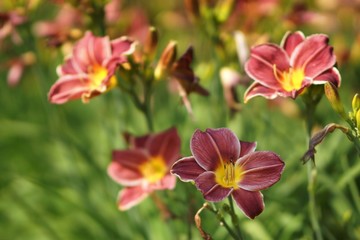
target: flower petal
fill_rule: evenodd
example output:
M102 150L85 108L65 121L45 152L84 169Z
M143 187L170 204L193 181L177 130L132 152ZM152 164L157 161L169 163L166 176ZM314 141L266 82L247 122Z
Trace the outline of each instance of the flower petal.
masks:
M134 41L133 41L127 37L121 37L111 41L111 45L112 53L113 56L127 55L132 53L135 49L135 45Z
M171 167L176 160L179 159L180 155L180 138L178 135L176 128L172 128L165 131L155 135L151 135L148 140L147 143L146 147L149 151L151 156L162 156L166 163L168 167Z
M284 36L282 41L281 43L281 47L284 48L288 55L288 56L292 56L291 55L294 50L300 43L304 41L305 37L303 33L301 31L297 31L293 33L288 33Z
M159 181L153 184L151 184L150 188L153 190L162 190L167 189L171 190L175 188L176 182L176 177L170 174L167 174Z
M313 80L313 84L323 84L327 82L330 82L335 85L333 86L340 87L341 83L341 76L337 68L334 67L322 73Z
M175 162L173 166L172 165L171 173L176 175L176 176L180 178L180 180L187 182L188 181L193 181L201 174L205 171L202 167L199 166L194 157L185 157Z
M288 71L289 67L290 68L288 56L284 50L276 45L272 44L261 44L263 45L256 46L251 49L251 54L250 59L246 62L245 66L245 70L248 75L253 79L266 87L271 88L277 90L282 88L280 84L277 80L274 74L274 66L276 66L276 69L281 72Z
M279 181L282 172L284 168L284 163L279 156L272 152L264 151L257 151L249 154L239 159L237 162L243 171L242 179L238 184L239 187L250 191L258 191L269 187Z
M334 65L336 61L336 57L333 53L333 48L327 44L329 40L327 36L323 34L314 34L309 37L302 42L298 46L294 51L290 59L291 66L295 68L304 68L305 74L308 77L313 78L319 75L323 72L329 69Z
M252 98L258 96L262 96L267 99L275 99L278 95L276 90L266 87L260 84L261 83L254 82L246 91L244 95L244 101L245 103L249 101Z
M73 58L70 58L66 59L64 64L60 66L59 65L56 69L57 74L60 76L71 74L85 74L86 71L83 71L83 70Z
M217 202L222 200L228 196L232 191L234 189L230 188L225 188L219 185L215 182L215 176L214 172L205 172L202 174L197 178L196 177L195 183L196 187L201 191L205 199L205 200L210 201Z
M248 218L253 219L257 216L263 211L265 206L264 207L263 197L261 193L262 192L253 192L244 190L240 188L235 190L231 193L237 205L243 212Z
M139 169L125 167L121 164L115 161L112 161L108 167L107 171L109 176L115 181L125 186L134 186L139 185L143 181L143 177L141 173L137 170Z
M242 157L255 151L257 144L256 142L250 142L240 141L241 150L240 155L240 157Z
M137 187L132 187L126 188L121 191L119 195L118 206L119 210L125 211L136 205L145 199L148 195L149 194L145 191L139 186Z
M129 150L116 150L112 152L112 160L120 164L126 168L137 170L141 164L148 161L149 156L145 153L145 151L138 149L131 149Z
M221 128L219 129L208 129L204 132L199 131L201 130L196 130L191 140L190 148L197 162L200 166L206 170L214 170L219 163L223 160L234 160L238 159L240 152L240 144L238 139L235 134L228 129Z
M77 75L66 75L59 78L51 88L48 94L48 98L51 103L60 104L64 103L70 100L78 99L79 98L85 93L89 92L88 81L88 76L85 74L79 74Z

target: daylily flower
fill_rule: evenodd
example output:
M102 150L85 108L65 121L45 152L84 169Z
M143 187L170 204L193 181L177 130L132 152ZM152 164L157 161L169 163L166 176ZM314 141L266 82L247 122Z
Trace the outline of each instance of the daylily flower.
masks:
M263 197L260 191L269 187L279 181L282 172L284 168L284 163L279 156L272 152L266 151L259 151L255 152L256 142L249 142L239 141L235 134L228 129L224 128L218 129L208 129L204 132L197 130L192 137L190 145L191 151L193 156L183 158L177 161L173 166L171 172L176 175L183 181L194 181L196 186L202 193L205 199L208 201L218 202L231 195L240 209L242 210L247 217L253 219L263 211L264 207Z
M341 78L337 69L333 67L336 62L336 58L333 52L333 47L328 44L329 38L323 34L314 34L305 38L302 32L297 32L285 35L280 46L273 44L264 44L256 46L252 48L250 58L245 65L245 71L255 81L248 89L245 94L245 102L256 96L262 96L268 99L273 99L278 96L296 98L307 87L313 84L323 84L327 82L333 83L336 87L340 87Z
M34 32L39 36L48 38L48 44L51 46L59 46L69 39L78 37L78 35L82 32L78 29L82 26L83 21L81 11L73 7L69 4L63 4L56 17L53 21L43 21L37 22L34 26Z
M81 98L86 103L91 98L107 91L114 87L117 82L115 75L116 66L127 61L125 55L132 53L134 49L134 45L132 41L126 37L123 37L110 41L108 37L96 37L90 32L86 32L85 36L74 46L72 56L67 59L65 63L57 68L57 72L59 76L58 80L51 88L49 94L49 101L53 103L60 104L67 102L67 101Z
M113 158L111 163L108 168L108 174L112 179L125 187L119 194L118 204L119 210L126 210L139 203L155 190L174 189L176 182L176 178L170 174L170 169L173 164L180 156L180 140L176 128L172 128L160 133L134 138L127 136L129 142L134 144L129 150L117 150L113 151Z

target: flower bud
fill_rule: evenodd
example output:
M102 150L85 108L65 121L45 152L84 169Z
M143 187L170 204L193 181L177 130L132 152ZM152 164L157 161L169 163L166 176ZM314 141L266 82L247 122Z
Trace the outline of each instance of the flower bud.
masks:
M228 19L234 8L235 2L235 0L221 0L223 1L219 1L215 9L216 11L217 20L221 23L226 21Z
M359 94L355 94L352 100L352 108L355 115L356 113L360 108L360 98Z
M360 110L357 111L355 116L357 129L360 130Z
M154 75L156 80L160 80L161 79L166 75L168 71L176 60L177 50L177 44L175 41L171 41L167 46L163 52L155 69Z
M158 33L156 28L154 27L150 27L147 34L144 44L144 53L149 56L153 56L154 53L158 43Z
M348 117L345 112L344 108L341 102L340 97L338 93L337 89L332 83L328 82L324 85L325 94L331 105L334 110L344 119L348 119Z
M199 0L184 0L184 2L185 8L188 14L194 19L195 19L199 18L200 14Z

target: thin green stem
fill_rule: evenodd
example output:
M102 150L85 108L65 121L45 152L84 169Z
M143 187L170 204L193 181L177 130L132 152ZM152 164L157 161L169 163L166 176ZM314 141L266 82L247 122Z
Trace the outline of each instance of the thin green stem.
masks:
M317 212L316 197L316 183L317 171L316 167L315 162L311 161L309 161L307 167L308 187L307 187L309 198L309 212L312 228L316 237L316 239L321 240L323 239ZM307 129L308 141L310 140L311 136L312 129L314 124L314 118L315 110L317 103L318 102L311 101L309 102L305 101L306 107L305 112L306 110L306 125Z
M206 205L206 209L210 210L210 211L216 215L221 225L223 225L228 232L234 240L239 240L240 238L231 228L227 223L224 218L221 212L214 207L210 206L211 205Z
M236 232L239 237L239 240L241 235L241 234L239 222L238 218L235 212L233 201L232 197L230 196L229 195L228 199L230 207L230 214L232 221L232 225L233 223Z
M310 219L314 233L315 233L316 239L321 240L323 239L320 226L319 223L316 204L316 196L315 192L316 188L316 184L317 170L315 165L313 162L309 161L307 165L308 179L308 188L307 188L309 196L309 209Z

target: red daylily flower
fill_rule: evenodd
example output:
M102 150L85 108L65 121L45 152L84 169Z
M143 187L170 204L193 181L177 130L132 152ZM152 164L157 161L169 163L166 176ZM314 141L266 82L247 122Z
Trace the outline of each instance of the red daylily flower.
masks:
M235 134L228 129L221 128L219 129L208 129L204 132L197 130L192 137L190 146L193 156L183 158L177 161L173 166L171 172L176 175L183 181L195 181L195 185L202 193L205 199L209 201L218 202L231 195L239 207L247 217L253 219L262 212L264 208L263 197L260 191L269 187L279 181L282 172L284 168L284 163L275 153L267 151L259 151L255 152L256 142L249 142L239 141Z
M317 34L311 35L305 38L302 32L297 32L285 35L280 46L273 44L264 44L256 46L252 48L250 58L245 65L245 71L255 81L248 89L245 94L245 102L256 96L262 96L268 99L273 99L278 96L295 98L307 87L313 84L323 84L327 82L331 82L338 88L341 82L341 77L337 69L333 67L336 62L336 57L333 53L333 47L328 44L329 38L323 34Z
M117 150L113 151L113 159L108 168L108 174L112 179L125 187L119 194L118 206L120 210L126 210L139 203L155 190L174 189L176 182L176 178L170 174L170 168L180 155L180 140L176 128L172 128L161 133L139 137L126 139L134 145L129 150Z
M107 91L115 86L117 82L116 77L114 76L116 68L118 65L127 61L125 55L132 53L134 49L134 45L132 41L126 37L123 37L110 41L108 37L96 37L90 32L86 32L85 36L75 45L71 57L67 59L65 63L57 68L57 72L60 77L56 83L51 88L49 92L49 100L51 103L60 104L67 102L67 101L81 98L84 102L88 102L90 98L91 98Z

